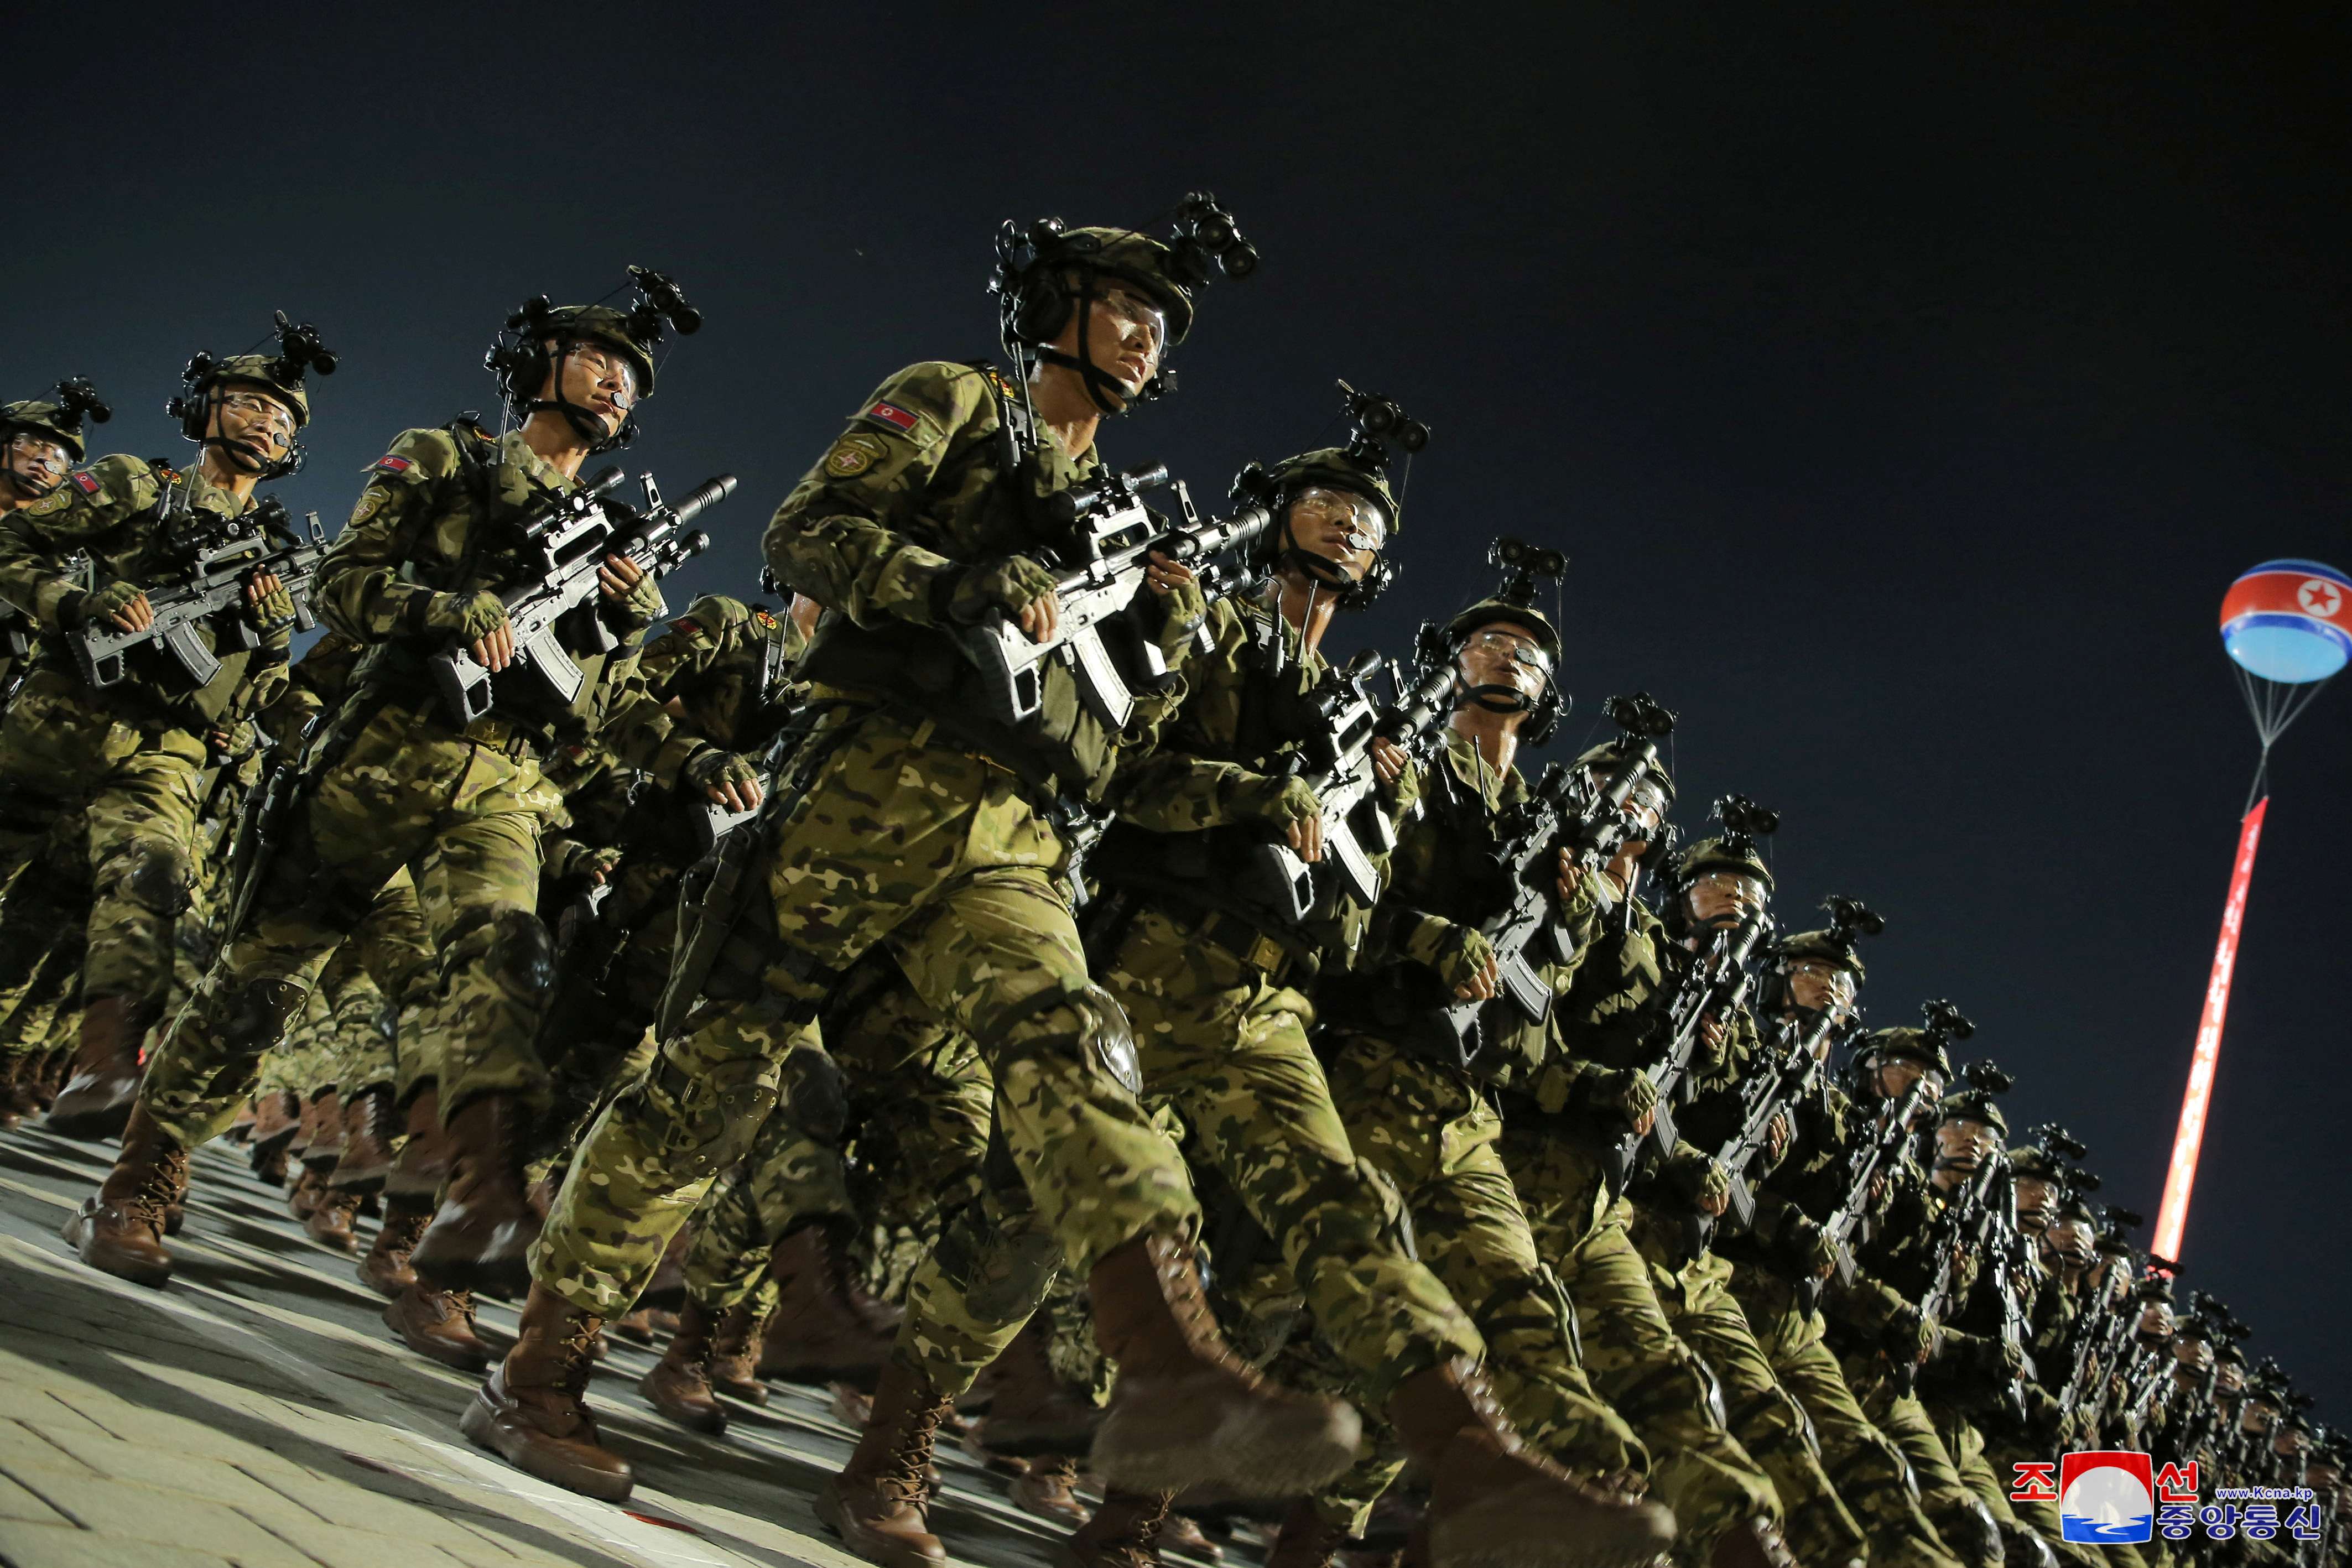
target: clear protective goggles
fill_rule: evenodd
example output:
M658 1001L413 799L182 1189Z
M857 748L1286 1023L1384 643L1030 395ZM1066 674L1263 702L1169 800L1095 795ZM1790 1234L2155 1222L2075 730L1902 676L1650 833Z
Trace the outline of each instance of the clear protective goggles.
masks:
M560 355L583 362L600 377L610 377L620 382L622 393L621 402L632 405L637 399L637 373L635 364L626 356L606 344L583 340L563 344L559 350Z
M1166 345L1168 335L1165 312L1157 303L1137 290L1115 285L1102 287L1097 296L1098 301L1123 327L1129 329L1142 328L1148 334L1150 346L1155 352Z
M223 410L236 413L247 420L263 425L278 445L283 447L291 442L295 428L295 421L290 412L277 400L257 392L228 390L220 395L219 405Z
M1818 980L1834 1003L1841 1007L1851 1008L1857 992L1857 986L1851 971L1825 960L1808 958L1798 960L1789 966L1788 974L1792 977L1802 974Z
M1349 530L1345 541L1350 549L1375 553L1386 545L1386 521L1381 507L1370 497L1335 486L1310 485L1299 488L1290 496L1289 506L1294 530L1299 521L1344 521Z
M1548 678L1553 674L1553 661L1549 652L1532 639L1501 626L1489 626L1473 632L1465 641L1465 646L1504 653L1517 662L1536 669Z
M1748 907L1760 906L1765 897L1764 886L1760 879L1748 873L1719 869L1706 873L1694 879L1691 887L1693 893L1702 888L1710 889L1727 898Z

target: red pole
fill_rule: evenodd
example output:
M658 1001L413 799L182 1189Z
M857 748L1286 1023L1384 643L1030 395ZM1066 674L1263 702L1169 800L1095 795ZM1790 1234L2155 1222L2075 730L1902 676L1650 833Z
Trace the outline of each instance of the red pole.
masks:
M2151 1249L2158 1257L2178 1260L2210 1103L2247 895L2267 802L2265 795L2244 816L2223 916Z

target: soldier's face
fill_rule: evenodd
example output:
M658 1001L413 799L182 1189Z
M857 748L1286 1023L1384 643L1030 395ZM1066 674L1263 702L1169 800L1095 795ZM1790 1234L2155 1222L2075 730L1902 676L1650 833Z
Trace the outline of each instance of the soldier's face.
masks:
M1752 874L1719 869L1701 875L1685 893L1686 905L1693 924L1704 929L1721 929L1736 925L1764 906L1765 893L1762 882Z
M1808 958L1796 961L1788 967L1787 977L1790 999L1796 1008L1811 1013L1832 1012L1842 1017L1851 1012L1857 990L1852 972L1824 960Z
M2170 1305L2161 1301L2154 1301L2147 1303L2140 1318L2137 1331L2140 1337L2149 1340L2170 1340L2176 1324Z
M1931 1077L1927 1066L1913 1059L1897 1057L1883 1061L1875 1070L1875 1078L1880 1095L1887 1101L1898 1100L1923 1078ZM1929 1090L1923 1097L1923 1104L1932 1104L1940 1095L1940 1078L1931 1082Z
M10 437L5 447L5 474L10 480L22 482L15 486L20 498L37 498L54 488L61 481L70 464L70 455L63 444L20 431Z
M2086 1227L2078 1219L2062 1218L2050 1222L2043 1233L2042 1249L2046 1260L2052 1266L2078 1269L2087 1264L2092 1255L2093 1240Z
M2032 1176L2018 1176L2014 1183L2021 1224L2029 1233L2038 1233L2047 1228L2054 1190L2046 1181Z
M607 435L617 432L637 401L635 367L619 351L597 342L577 342L554 350L542 401L561 401L589 411L604 423Z
M2215 1358L2212 1347L2205 1339L2182 1336L2175 1340L2173 1348L2177 1362L2189 1372L2200 1376L2213 1369Z
M1294 493L1287 503L1286 520L1292 539L1302 551L1339 563L1349 582L1362 580L1385 541L1385 524L1380 508L1370 498L1335 486L1307 486Z
M1075 359L1080 354L1079 339L1083 324L1086 357L1096 368L1112 377L1130 400L1158 373L1166 342L1167 327L1164 313L1144 293L1115 281L1102 280L1085 317L1075 311L1053 347Z
M297 423L292 409L278 399L245 386L235 385L213 394L209 436L215 439L233 462L253 473L286 459L293 443Z
M1963 1117L1942 1122L1935 1130L1936 1169L1970 1176L1976 1173L1993 1150L1996 1141L1992 1128L1986 1124Z
M2235 1362L2225 1361L2220 1364L2216 1380L2217 1396L2235 1396L2244 1389L2243 1369Z
M1529 630L1513 622L1496 622L1475 630L1465 642L1460 657L1463 674L1469 685L1501 685L1531 699L1541 694L1549 677L1551 659Z

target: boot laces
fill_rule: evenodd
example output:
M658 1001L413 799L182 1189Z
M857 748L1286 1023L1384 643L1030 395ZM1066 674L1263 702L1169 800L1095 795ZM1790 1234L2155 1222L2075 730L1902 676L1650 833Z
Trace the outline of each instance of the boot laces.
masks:
M186 1161L184 1153L175 1149L147 1163L142 1172L140 1183L128 1207L137 1218L161 1231L164 1226L167 1211L181 1191Z
M877 1490L901 1503L919 1507L924 1500L928 1486L927 1471L936 1430L949 1406L949 1401L936 1396L911 1410L897 1442L893 1444L876 1477Z

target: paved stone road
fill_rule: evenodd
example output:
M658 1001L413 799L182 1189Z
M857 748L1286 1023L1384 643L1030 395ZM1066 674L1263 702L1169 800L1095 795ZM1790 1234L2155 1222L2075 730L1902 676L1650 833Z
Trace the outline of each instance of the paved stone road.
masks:
M0 1135L0 1562L11 1568L513 1568L555 1563L634 1568L798 1564L849 1568L810 1508L817 1482L845 1456L852 1439L819 1391L779 1388L766 1409L733 1406L731 1431L715 1440L682 1431L653 1414L635 1391L651 1354L616 1342L592 1391L610 1442L635 1464L640 1483L626 1507L606 1506L537 1482L463 1441L454 1424L472 1382L409 1354L380 1323L381 1301L353 1279L351 1260L312 1246L287 1216L279 1194L247 1176L240 1153L217 1146L200 1152L173 1283L157 1293L87 1270L58 1239L58 1226L103 1175L100 1147L50 1137L30 1125ZM944 1443L935 1526L966 1562L1018 1568L1045 1563L1054 1534L1005 1502L1003 1482ZM488 1303L484 1326L511 1333L512 1310Z

